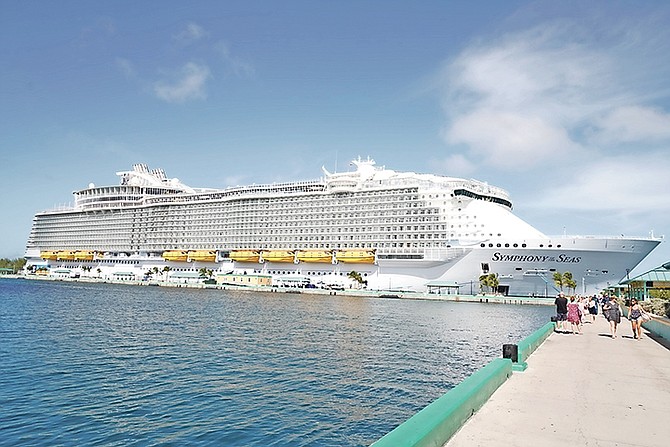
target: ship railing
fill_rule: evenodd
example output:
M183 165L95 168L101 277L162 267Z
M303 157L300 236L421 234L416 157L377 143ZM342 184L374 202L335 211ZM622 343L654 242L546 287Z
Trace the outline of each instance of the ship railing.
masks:
M626 235L622 234L618 235L572 235L565 234L561 235L547 235L546 238L548 240L555 240L559 239L563 240L567 239L590 240L601 240L605 239L616 240L644 240L655 241L664 240L664 236L654 236L653 234L648 236L642 236Z

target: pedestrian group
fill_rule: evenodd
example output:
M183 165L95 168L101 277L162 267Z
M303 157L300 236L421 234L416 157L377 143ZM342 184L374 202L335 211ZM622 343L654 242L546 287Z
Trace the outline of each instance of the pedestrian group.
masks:
M556 324L555 332L578 334L582 333L582 325L586 322L591 323L595 322L599 307L610 326L610 335L612 339L617 338L617 331L623 312L621 306L615 297L607 295L575 296L566 297L563 293L559 293L555 300L557 314L555 318ZM630 302L628 316L632 329L634 338L640 340L642 336L642 322L651 318L638 301L633 298Z

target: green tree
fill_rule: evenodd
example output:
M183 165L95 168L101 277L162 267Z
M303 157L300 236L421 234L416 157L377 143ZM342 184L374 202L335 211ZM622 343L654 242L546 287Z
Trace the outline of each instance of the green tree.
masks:
M23 269L26 263L26 259L20 258L14 259L2 258L0 261L0 268L11 268L13 271L15 273Z
M163 267L162 271L165 276L165 281L169 280L168 279L169 272L172 271L172 268L168 266L164 266L166 267Z
M483 292L488 291L488 275L482 275L479 277L480 287L480 293L485 293Z
M482 275L479 277L480 285L480 291L485 292L483 291L490 292L496 292L499 285L499 280L497 274L491 273L487 275Z
M568 287L568 289L572 289L573 294L574 294L577 284L573 277L572 273L570 272L566 272L562 274L563 278L563 282L566 287Z
M209 269L203 267L199 269L199 277L204 278L211 279L213 275L213 270Z
M365 281L360 273L355 271L350 271L347 276L352 280L357 282L359 285L359 287L367 284L367 281Z
M554 272L553 275L553 280L555 285L562 291L565 284L564 280L564 276L559 272Z
M488 276L488 280L489 288L490 286L492 292L496 292L498 291L499 281L497 274L491 272Z

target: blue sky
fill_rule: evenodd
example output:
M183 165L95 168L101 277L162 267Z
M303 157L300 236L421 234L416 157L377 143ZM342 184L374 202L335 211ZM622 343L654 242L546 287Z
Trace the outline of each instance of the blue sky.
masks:
M670 235L670 3L663 1L507 1L337 2L315 1L254 2L20 1L3 0L0 4L0 205L3 215L0 257L22 257L34 213L73 201L71 193L90 184L117 184L115 173L141 161L193 186L212 187L319 178L321 165L332 171L347 170L351 158L370 156L386 168L480 179L510 191L517 214L547 234ZM665 242L640 268L652 268L670 259L670 242Z

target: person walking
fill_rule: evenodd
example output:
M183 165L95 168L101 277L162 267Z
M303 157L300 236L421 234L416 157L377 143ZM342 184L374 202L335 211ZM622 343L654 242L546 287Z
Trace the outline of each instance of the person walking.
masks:
M629 311L628 314L628 318L631 323L634 338L640 340L642 337L642 325L644 309L642 307L634 297L630 301Z
M572 333L575 334L579 333L581 336L581 320L582 312L580 308L580 304L575 300L575 296L571 296L569 304L567 306L567 319L571 324Z
M567 319L568 307L568 301L562 292L556 297L555 302L557 314L556 323L556 332L562 332L564 331Z
M602 308L605 317L610 324L610 328L611 338L614 339L616 338L617 327L621 320L621 309L618 303L614 297L610 297L610 300L606 301Z
M591 296L589 301L588 308L589 313L591 318L591 323L595 322L595 319L598 312L598 303L595 295Z

